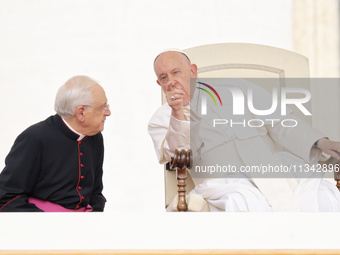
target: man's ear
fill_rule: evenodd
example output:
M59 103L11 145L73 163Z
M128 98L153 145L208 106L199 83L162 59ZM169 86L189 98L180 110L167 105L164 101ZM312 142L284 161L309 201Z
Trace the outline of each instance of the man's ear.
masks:
M75 116L80 122L84 122L85 119L84 114L85 108L84 106L81 106L77 107L75 114Z
M196 64L191 64L191 71L194 78L197 78L197 71L198 69Z
M161 85L158 79L156 80L157 84L161 86Z

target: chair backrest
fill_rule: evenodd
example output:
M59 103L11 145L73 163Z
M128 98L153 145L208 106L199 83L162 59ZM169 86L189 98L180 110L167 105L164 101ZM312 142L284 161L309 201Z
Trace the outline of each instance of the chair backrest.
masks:
M283 87L297 87L297 78L299 88L304 88L310 91L309 72L309 62L307 58L299 54L286 50L269 46L244 43L222 43L220 44L214 44L206 45L190 48L184 50L194 64L198 65L198 78L243 78L251 80L251 82L257 83L258 78L271 78L268 83L262 82L259 85L271 92L274 85L280 90ZM165 171L165 201L166 207L177 193L176 177L173 171ZM297 111L293 108L296 116L312 124L311 118L304 115L301 111ZM311 101L303 105L311 112ZM192 180L188 180L189 184L187 188L188 191L193 188ZM161 102L165 103L164 93Z
M219 44L213 44L200 46L187 49L185 51L193 63L198 66L198 78L244 78L266 89L271 93L273 87L277 87L279 92L284 87L304 88L310 91L309 72L309 62L307 58L299 54L286 50L269 46L255 44L241 43L223 43ZM311 124L312 119L304 114L293 105L291 107L294 111L295 115ZM311 112L311 100L303 105ZM292 98L296 97L301 99L301 95L292 93L288 95Z

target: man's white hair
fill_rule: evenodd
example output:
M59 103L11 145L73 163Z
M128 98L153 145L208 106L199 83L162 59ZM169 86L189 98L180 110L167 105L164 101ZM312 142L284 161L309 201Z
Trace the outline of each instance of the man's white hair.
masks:
M158 54L155 58L154 61L155 62L158 57L162 54L168 52L177 52L183 54L189 61L190 64L191 62L191 61L189 57L183 50L176 48L170 48L166 49L162 51L159 53Z
M69 79L64 85L60 87L56 95L54 108L57 114L64 118L67 118L75 115L75 112L78 106L85 105L92 105L93 101L92 95L90 89L94 86L99 84L88 76L78 75L80 76L75 76Z

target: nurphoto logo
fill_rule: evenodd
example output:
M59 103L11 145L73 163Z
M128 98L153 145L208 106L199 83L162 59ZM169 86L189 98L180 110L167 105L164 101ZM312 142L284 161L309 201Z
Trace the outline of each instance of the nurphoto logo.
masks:
M231 99L227 100L227 105L222 105L222 100L220 95L213 86L202 82L196 82L200 85L197 88L207 93L213 101L215 106L220 107L229 107L228 104L232 107L232 114L234 117L239 116L245 116L248 112L256 116L263 116L268 118L266 119L253 119L237 122L233 119L227 119L221 118L213 120L212 126L223 125L227 124L254 127L258 127L262 126L266 123L270 123L273 127L276 122L281 122L282 125L286 127L294 127L298 124L296 120L292 119L273 119L269 117L273 114L279 112L282 117L287 115L287 109L289 105L293 105L305 115L309 116L313 115L309 111L303 104L308 103L311 98L311 94L309 90L303 88L289 87L282 87L279 93L278 88L272 88L272 92L265 96L255 93L253 88L251 87L241 89L240 87L230 85L226 85L222 87L218 87L219 90L227 91L227 94L222 93L222 96L231 95ZM203 95L200 100L201 102L201 116L207 115L207 98ZM268 103L265 109L257 109L254 102L259 102L264 100L263 97ZM215 97L218 99L220 104L217 104Z

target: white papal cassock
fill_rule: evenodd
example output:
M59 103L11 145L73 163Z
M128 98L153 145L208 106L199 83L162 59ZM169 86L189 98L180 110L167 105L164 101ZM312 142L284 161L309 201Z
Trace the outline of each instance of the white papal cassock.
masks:
M171 109L167 103L157 110L150 120L148 127L160 163L167 163L174 154L175 149L192 149L194 153L194 165L216 165L215 159L219 158L219 165L232 165L237 167L255 165L288 165L303 166L307 164L312 165L317 163L321 155L320 150L313 148L314 142L326 135L315 130L306 123L290 115L286 118L297 120L298 124L295 128L288 128L276 123L269 123L257 128L249 127L241 128L237 125L220 128L212 128L211 119L220 118L222 114L218 109L213 107L209 108L209 117L203 120L198 117L194 117L189 105L184 109L187 119L183 121L178 120L171 116ZM250 211L254 212L271 211L340 211L340 194L335 185L322 179L323 175L318 172L310 172L305 176L292 176L288 178L254 178L248 173L232 173L226 178L193 178L195 187L190 194L198 194L208 201L211 211ZM261 94L267 94L262 88L245 81L241 80L236 85L244 91L250 88ZM200 138L190 141L190 128L198 130ZM254 115L245 109L244 119L254 119ZM231 107L232 100L224 100L225 109ZM279 151L274 143L281 144L285 151ZM228 98L223 91L221 97ZM273 118L283 118L277 115Z

